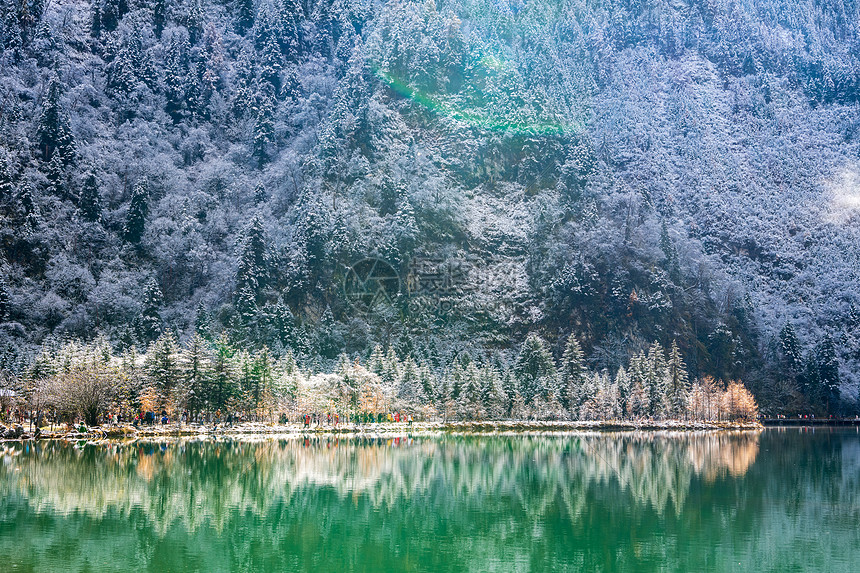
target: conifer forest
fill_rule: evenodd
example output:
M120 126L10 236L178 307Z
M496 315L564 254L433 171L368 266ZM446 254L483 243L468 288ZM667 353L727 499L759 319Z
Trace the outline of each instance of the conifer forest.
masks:
M202 420L227 410L258 420L306 412L335 412L350 419L396 411L427 420L550 419L754 419L759 415L855 416L860 403L860 2L846 0L0 0L0 405L47 409L94 424L107 412L163 411Z

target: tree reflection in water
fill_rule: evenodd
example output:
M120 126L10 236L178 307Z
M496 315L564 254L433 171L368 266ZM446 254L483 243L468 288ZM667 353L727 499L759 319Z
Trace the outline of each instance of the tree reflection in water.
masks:
M298 438L251 441L188 441L75 447L59 442L3 446L0 482L3 505L0 553L37 568L50 568L50 559L59 554L79 566L125 558L114 556L118 543L134 549L135 562L170 569L222 570L341 567L364 570L392 563L405 570L532 569L557 564L605 569L678 560L684 537L709 538L750 534L761 517L762 483L745 484L760 452L760 432L655 433L580 433L571 435L372 439ZM684 567L720 561L706 552ZM93 537L103 536L112 543L97 543Z

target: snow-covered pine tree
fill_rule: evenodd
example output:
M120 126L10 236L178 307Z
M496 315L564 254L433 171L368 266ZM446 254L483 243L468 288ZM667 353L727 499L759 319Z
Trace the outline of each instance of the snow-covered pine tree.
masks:
M9 292L9 287L5 277L0 275L0 322L6 321L9 317L11 310L11 306Z
M426 398L420 377L420 373L419 369L411 357L407 357L403 364L402 370L397 390L397 396L403 407L407 408L411 411L416 409L426 401Z
M220 410L225 414L227 406L239 391L237 373L236 352L225 335L221 335L214 343L212 351L212 361L211 382L207 396L210 409L213 413Z
M382 346L378 344L373 347L368 363L369 370L375 374L381 376L384 368L385 360L385 355Z
M212 365L206 342L199 334L195 333L189 340L180 355L181 387L180 391L184 407L189 411L191 419L195 419L197 415L206 408L210 382Z
M98 182L96 175L92 170L88 170L83 177L83 183L78 204L79 211L84 220L91 222L97 222L101 220L102 208Z
M13 180L5 154L0 153L0 208L11 203L14 196L14 187Z
M615 383L618 389L619 411L622 416L627 412L627 405L632 389L632 382L628 372L623 365L620 365L615 377Z
M555 379L557 374L552 357L543 339L535 333L530 333L524 342L514 364L513 370L520 387L520 392L527 405L545 389L547 379Z
M634 419L640 419L649 416L651 408L648 393L646 389L639 380L634 380L628 400L626 412L628 417Z
M795 330L791 322L786 322L779 334L779 361L783 376L788 376L795 379L803 372L803 360L801 347Z
M492 365L485 365L482 369L482 376L481 383L484 393L484 397L485 411L488 418L495 420L504 419L507 415L509 400L501 377L497 369Z
M571 334L568 338L561 358L560 369L561 386L560 399L563 406L568 412L574 415L578 412L583 400L583 388L587 371L581 347L575 335Z
M252 156L256 160L258 168L262 168L271 158L275 141L274 108L273 98L266 94L260 94L256 97L257 103L255 121L253 130L252 147Z
M236 278L236 292L240 293L243 289L247 289L257 298L268 283L270 262L266 234L259 216L255 215L248 224L243 231L239 246L239 257Z
M425 402L435 402L436 400L434 393L437 383L434 375L430 367L426 363L421 363L419 370L419 381L421 385L423 393L425 397Z
M22 229L25 234L30 234L35 231L40 227L41 219L38 207L35 202L32 188L27 181L22 181L18 187L17 204Z
M66 176L65 169L63 162L59 153L54 153L45 166L45 173L48 183L47 192L60 199L67 199L66 184Z
M163 297L162 292L156 280L152 278L146 284L140 312L138 316L137 325L138 336L144 341L150 341L159 336L162 328L162 320L159 311L163 303Z
M148 378L157 395L159 407L172 413L175 405L177 387L181 381L181 372L179 366L179 348L173 333L169 330L164 333L153 343L148 348L144 367Z
M133 188L130 204L126 216L124 231L124 236L126 241L136 244L140 242L144 232L149 209L149 186L146 178L139 178Z
M71 129L68 113L61 105L59 100L62 92L62 87L59 78L53 74L49 80L40 115L37 121L37 127L36 136L40 153L43 161L49 161L55 153L59 154L62 165L67 165L73 160L75 151L75 141Z
M840 379L838 359L833 339L828 334L816 349L815 356L818 369L818 383L819 393L818 400L828 414L838 414L840 391Z
M669 407L668 415L675 419L679 419L685 416L689 393L689 380L687 370L676 341L674 339L670 348L669 357L667 366L668 376L667 396Z
M384 388L389 389L395 389L397 385L400 375L400 361L393 347L389 346L384 359L380 377Z
M649 414L652 418L658 419L663 418L668 413L669 407L667 392L669 380L667 364L663 348L657 341L650 347L646 361L646 373L647 389L650 409Z
M253 199L254 205L258 206L264 203L268 200L268 193L265 187L262 182L258 182L254 189L253 194Z

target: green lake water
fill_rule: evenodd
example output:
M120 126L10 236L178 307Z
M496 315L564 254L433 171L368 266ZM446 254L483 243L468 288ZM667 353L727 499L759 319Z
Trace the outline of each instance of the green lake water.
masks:
M202 571L399 571L860 571L860 435L857 428L794 428L747 432L691 433L581 433L549 436L435 437L388 439L285 438L254 441L189 441L100 446L54 442L0 444L0 571Z

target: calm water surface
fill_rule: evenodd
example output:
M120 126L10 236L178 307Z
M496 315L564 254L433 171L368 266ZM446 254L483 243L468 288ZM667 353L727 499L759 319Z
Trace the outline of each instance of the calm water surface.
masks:
M259 441L143 443L108 446L77 446L56 442L0 444L0 566L2 571L445 571L860 571L860 436L857 429L816 428L714 433L601 433L540 437L445 437L388 440L303 438Z

